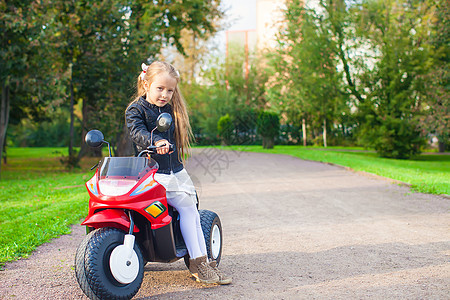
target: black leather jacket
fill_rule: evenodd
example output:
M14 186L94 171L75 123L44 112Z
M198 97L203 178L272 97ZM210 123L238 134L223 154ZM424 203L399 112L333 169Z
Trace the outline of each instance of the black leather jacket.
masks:
M151 132L156 126L156 120L159 115L164 112L170 113L173 117L172 109L170 104L160 107L150 103L144 97L140 97L138 100L129 105L125 113L126 122L130 135L130 137L135 146L136 154L145 149L151 145ZM175 173L180 171L183 169L183 165L178 158L178 151L174 136L175 130L175 122L172 122L172 124L168 131L160 133L157 129L153 133L153 146L157 141L165 139L175 146L173 153L161 155L155 154L151 156L158 162L159 166L158 173L170 174L171 171Z

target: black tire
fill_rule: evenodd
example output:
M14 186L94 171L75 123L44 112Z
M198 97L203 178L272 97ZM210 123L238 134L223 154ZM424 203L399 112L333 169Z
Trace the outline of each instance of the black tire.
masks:
M85 294L91 299L99 300L99 298L95 296L94 292L91 289L88 283L85 271L85 255L87 244L93 234L91 230L87 235L82 241L78 247L76 252L75 261L75 273L78 283Z
M222 228L219 216L214 212L207 210L199 210L200 219L201 225L205 240L207 250L208 260L215 260L219 266L221 258L223 241L222 234ZM185 264L189 269L189 254L184 257Z
M94 227L86 226L86 235L95 230L95 228Z
M128 284L121 284L112 276L109 266L109 261L111 253L116 247L123 244L125 233L119 229L108 227L95 230L88 234L79 247L76 255L75 266L76 276L80 286L84 293L91 299L131 299L138 291L141 285L143 278L143 271L144 263L142 253L138 245L135 243L134 247L139 263L139 269L138 274L135 280Z

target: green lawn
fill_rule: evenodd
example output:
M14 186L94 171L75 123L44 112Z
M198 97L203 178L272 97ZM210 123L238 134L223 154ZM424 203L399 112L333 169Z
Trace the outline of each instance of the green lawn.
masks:
M354 170L366 172L401 181L411 185L411 188L415 191L434 194L443 194L450 195L450 155L440 155L436 154L422 155L415 159L409 160L405 160L381 158L372 152L363 151L359 148L347 148L337 147L325 148L294 146L281 146L281 145L269 150L265 149L260 146L238 146L224 147L235 150L254 152L270 153L290 155L304 159L325 162L347 167Z
M38 147L30 148L32 147L28 147L26 148L12 148L8 149L8 152L7 157L10 158L24 158L28 157L39 158L43 158L58 157L62 155L60 154L67 155L68 153L68 148L62 148L42 147Z
M67 153L66 149L50 148L9 148L8 153L8 165L2 164L2 169L0 185L0 267L7 261L15 260L21 257L25 257L38 246L62 234L70 233L70 225L80 221L87 214L88 198L84 184L94 173L89 168L99 160L94 158L87 159L82 162L82 168L74 171L68 172L60 162L61 152Z

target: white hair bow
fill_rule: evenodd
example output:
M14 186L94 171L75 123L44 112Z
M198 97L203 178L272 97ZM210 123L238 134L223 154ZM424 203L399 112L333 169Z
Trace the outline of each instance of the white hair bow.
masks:
M144 63L141 64L142 71L140 75L142 81L143 80L144 80L146 74L147 68L148 70L148 65L147 65Z

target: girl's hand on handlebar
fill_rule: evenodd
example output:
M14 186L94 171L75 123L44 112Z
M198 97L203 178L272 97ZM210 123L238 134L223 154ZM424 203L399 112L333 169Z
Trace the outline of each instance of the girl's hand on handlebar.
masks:
M155 143L155 145L159 148L156 149L158 154L162 155L164 154L171 153L174 151L172 151L169 153L169 147L170 143L166 140L161 140Z

